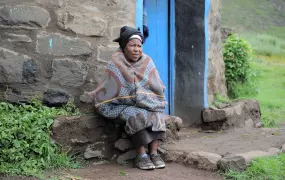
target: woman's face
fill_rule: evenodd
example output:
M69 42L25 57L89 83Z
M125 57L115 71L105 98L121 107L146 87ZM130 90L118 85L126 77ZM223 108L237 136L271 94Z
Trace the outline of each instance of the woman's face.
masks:
M131 62L135 62L139 60L139 59L142 55L142 44L140 40L138 39L131 39L127 44L124 50L124 54L128 61L129 60Z

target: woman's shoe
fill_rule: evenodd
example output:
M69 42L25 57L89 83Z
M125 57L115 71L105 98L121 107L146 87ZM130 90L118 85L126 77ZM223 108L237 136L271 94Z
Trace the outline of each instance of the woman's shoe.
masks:
M161 156L157 154L154 154L150 156L150 158L154 165L156 169L164 168L166 166L164 161L162 160Z
M144 170L151 170L155 169L155 165L153 163L150 159L149 156L145 157L137 156L135 162L136 166L141 169Z

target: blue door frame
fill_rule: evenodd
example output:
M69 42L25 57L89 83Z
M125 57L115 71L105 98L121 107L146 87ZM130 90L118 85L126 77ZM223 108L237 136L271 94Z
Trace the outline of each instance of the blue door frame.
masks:
M174 115L175 109L174 105L175 91L175 58L175 4L175 0L168 0L169 2L169 82L170 83L166 84L166 89L167 87L169 91L168 98L169 110L168 114ZM209 41L208 34L208 17L211 5L211 0L205 0L205 12L204 16L205 32L205 61L204 82L204 86L203 90L204 96L204 107L206 108L208 107L207 88L207 84L208 62L208 39ZM136 26L139 27L142 31L143 27L143 0L136 0Z

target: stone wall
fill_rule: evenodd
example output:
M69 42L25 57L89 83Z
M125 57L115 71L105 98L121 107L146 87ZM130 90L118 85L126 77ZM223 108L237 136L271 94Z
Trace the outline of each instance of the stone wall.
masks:
M135 0L41 0L20 0L0 0L0 99L6 99L13 102L26 101L31 97L37 96L42 98L49 97L54 95L61 100L67 100L67 97L74 98L75 102L79 102L80 95L87 91L95 88L108 61L111 53L117 48L117 44L111 43L113 39L118 36L120 27L124 25L135 26Z
M208 55L209 64L208 73L208 101L210 105L214 100L216 92L217 93L221 95L226 95L227 91L225 83L225 79L224 70L225 66L223 61L222 52L221 30L221 17L220 12L221 4L221 0L211 0L211 7L208 19L209 46Z

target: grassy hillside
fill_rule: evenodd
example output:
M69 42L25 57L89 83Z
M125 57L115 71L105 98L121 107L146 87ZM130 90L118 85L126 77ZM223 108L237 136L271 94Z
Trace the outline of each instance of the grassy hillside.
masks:
M233 28L235 32L244 33L258 32L261 33L265 32L271 35L284 38L285 40L285 0L222 0L222 25L228 27Z

